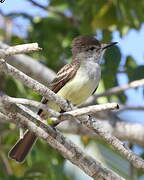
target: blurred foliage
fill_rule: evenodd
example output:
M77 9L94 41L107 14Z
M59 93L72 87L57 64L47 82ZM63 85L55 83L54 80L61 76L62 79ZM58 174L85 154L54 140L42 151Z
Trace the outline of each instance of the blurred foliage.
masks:
M71 60L71 40L78 35L91 35L95 36L103 42L109 42L113 40L113 32L118 30L120 36L124 36L131 29L135 29L139 30L144 20L143 11L144 13L144 1L142 0L137 1L133 0L130 1L126 0L88 0L48 0L49 8L54 8L57 12L53 13L49 11L47 16L38 16L34 17L30 15L29 9L27 13L23 12L15 12L7 14L7 18L13 22L18 17L22 17L28 20L30 24L27 30L26 38L15 34L10 34L4 29L9 27L10 23L4 24L4 28L0 26L0 40L3 40L12 44L19 44L29 42L38 42L43 49L43 51L41 52L30 54L35 58L42 62L55 71L58 71L63 65ZM16 134L16 126L12 124L1 124L0 129L0 180L57 180L55 179L64 180L70 180L71 178L64 171L64 159L55 151L46 144L46 143L39 141L24 164L18 164L13 161L8 159L7 156L8 151L12 145L16 140L18 136L18 131ZM138 66L133 57L129 56L122 62L121 59L121 51L117 45L106 52L102 65L102 78L99 91L103 91L118 85L117 75L121 70L127 75L129 82L138 79L143 78L144 66ZM26 97L31 99L40 100L40 96L32 91L16 80L6 76L5 79L0 78L1 81L5 81L5 87L0 86L0 90L4 91L11 96L20 97ZM106 154L110 159L107 165L114 169L120 174L128 178L128 163L121 157L120 161L114 151L109 150ZM127 99L126 94L122 93L116 96L115 95L102 99L106 102L114 99L122 103L126 102ZM91 139L84 136L81 140L86 148L90 144ZM107 151L107 146L103 143L103 147L100 151ZM118 161L114 163L113 159L118 159ZM32 8L38 8L34 4ZM120 162L118 167L116 166L117 162ZM123 168L124 164L127 168ZM36 2L41 3L41 0ZM102 154L103 158L106 157ZM45 11L43 8L41 11ZM10 168L9 172L7 168ZM143 175L140 172L139 175Z

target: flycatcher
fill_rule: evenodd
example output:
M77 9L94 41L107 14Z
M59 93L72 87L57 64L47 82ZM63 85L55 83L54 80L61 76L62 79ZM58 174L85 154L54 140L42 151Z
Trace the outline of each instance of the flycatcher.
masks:
M85 102L89 96L93 94L97 88L100 80L101 74L100 65L100 60L102 57L106 49L116 44L116 42L114 42L107 44L101 44L98 40L93 37L85 36L79 36L73 40L72 45L72 54L73 58L71 63L64 66L57 74L56 78L52 81L50 86L51 90L58 94L60 96L66 99L72 103L73 104L78 106ZM14 146L11 150L9 154L9 157L16 160L18 162L23 162L24 160L37 138L35 134L33 132L27 131L26 132L23 138L20 139ZM47 100L48 99L44 99L43 98L42 103L51 105L52 103ZM40 109L38 112L38 115L42 116L44 112Z

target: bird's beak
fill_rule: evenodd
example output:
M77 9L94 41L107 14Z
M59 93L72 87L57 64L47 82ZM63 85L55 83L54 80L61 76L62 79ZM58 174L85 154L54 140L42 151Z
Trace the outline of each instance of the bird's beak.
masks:
M106 44L102 44L102 49L106 49L112 46L113 46L119 42L111 42L113 43Z

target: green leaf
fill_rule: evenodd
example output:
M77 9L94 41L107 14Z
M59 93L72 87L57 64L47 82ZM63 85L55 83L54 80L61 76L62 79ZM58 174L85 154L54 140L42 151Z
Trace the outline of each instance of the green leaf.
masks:
M116 81L116 76L119 66L119 65L121 58L121 54L120 50L117 46L113 46L115 47L112 47L106 51L105 56L105 61L103 65L102 77L104 85L106 90L110 88L112 88Z
M135 68L137 65L136 61L131 57L133 56L127 56L125 64L125 67L126 69L131 68Z
M136 67L138 68L133 69L133 71L132 75L131 80L136 80L144 78L144 66L143 65L141 66Z

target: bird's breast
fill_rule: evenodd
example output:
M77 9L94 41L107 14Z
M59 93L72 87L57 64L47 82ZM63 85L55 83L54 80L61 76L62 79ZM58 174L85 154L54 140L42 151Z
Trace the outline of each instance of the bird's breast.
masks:
M101 74L99 65L96 63L89 64L91 63L87 64L89 65L80 66L80 67L77 72L75 76L68 82L66 84L57 94L68 100L75 105L79 105L83 103L93 92L98 85L100 78Z

